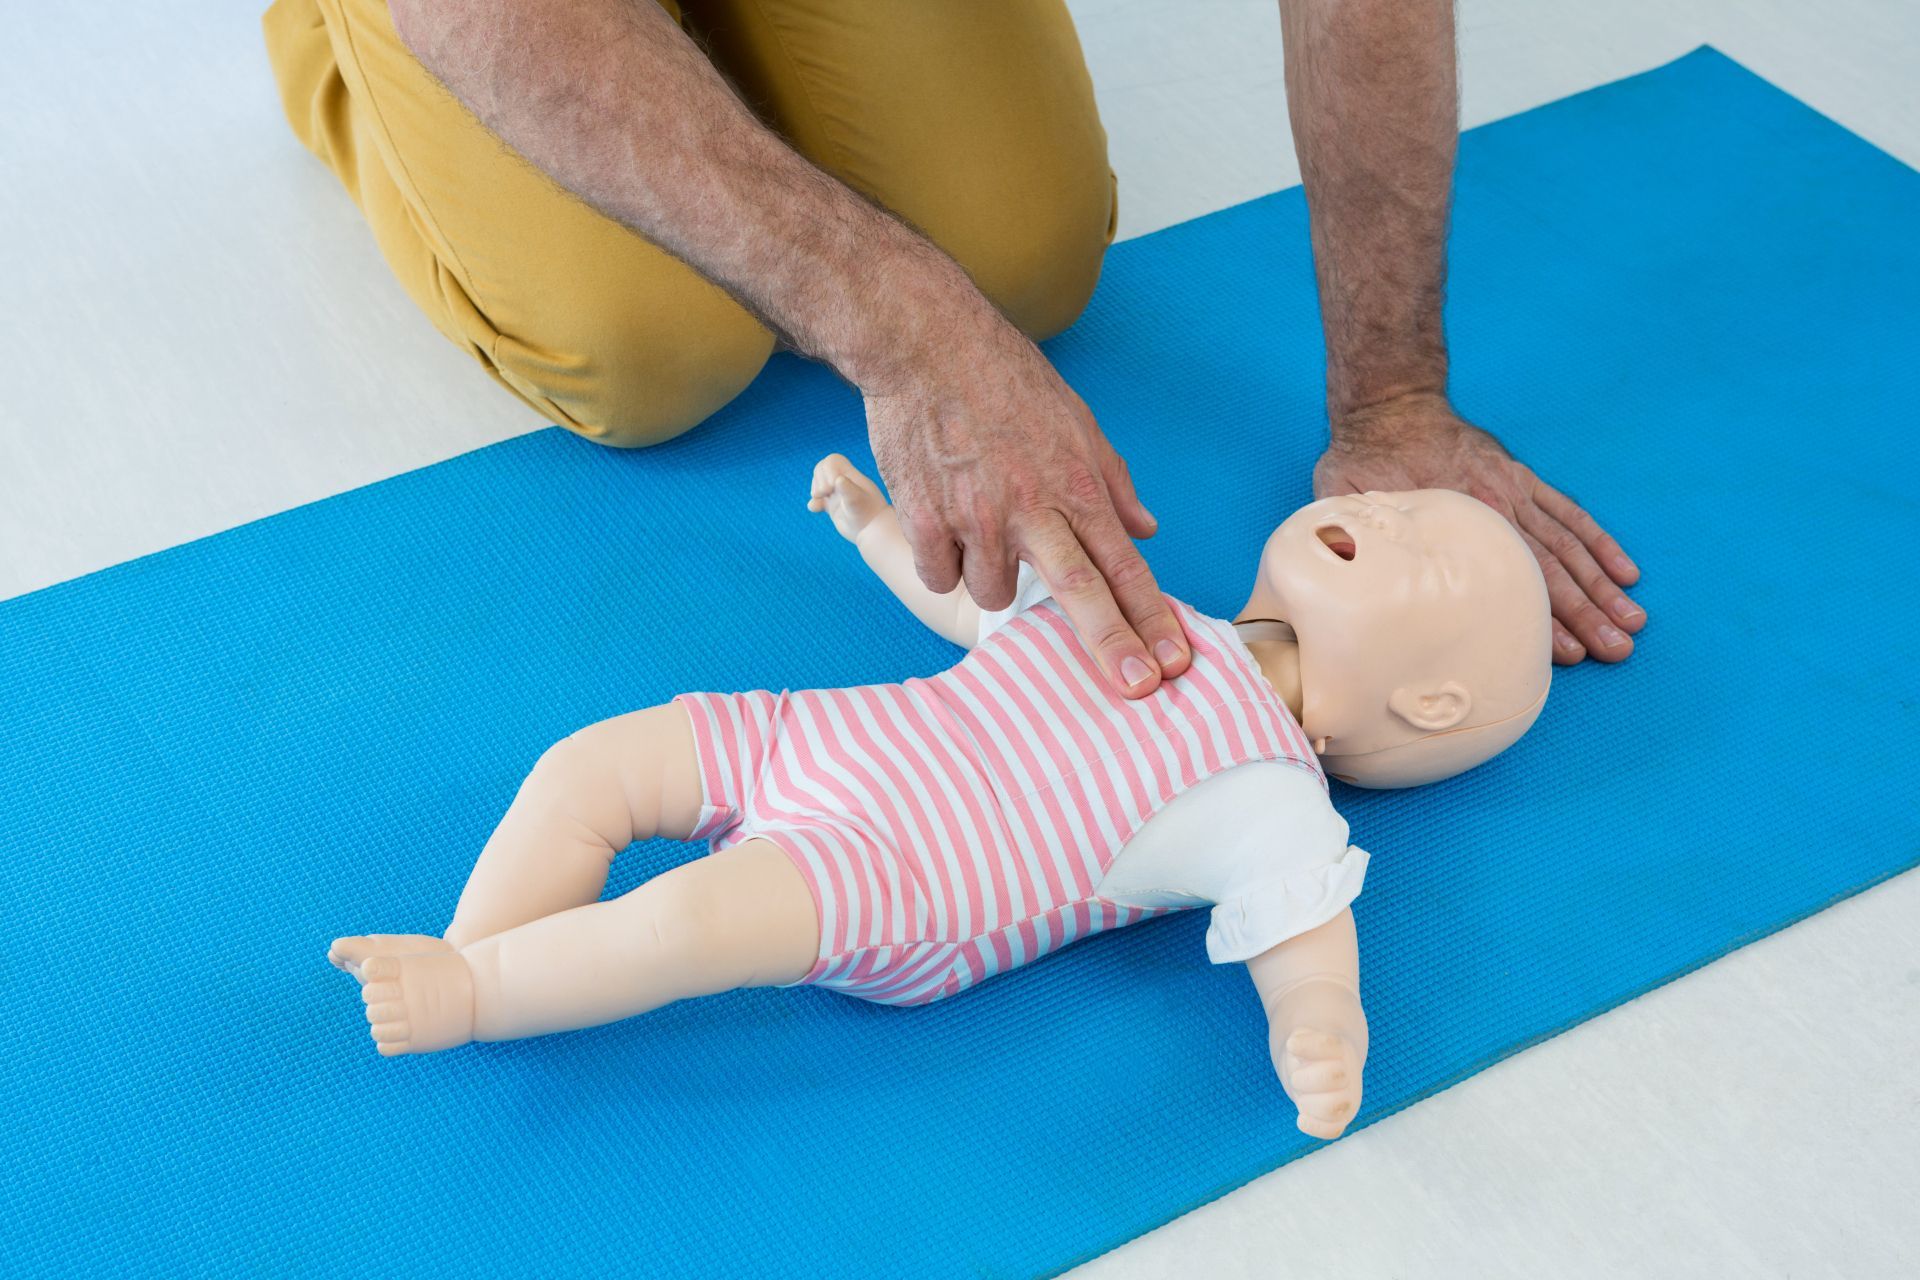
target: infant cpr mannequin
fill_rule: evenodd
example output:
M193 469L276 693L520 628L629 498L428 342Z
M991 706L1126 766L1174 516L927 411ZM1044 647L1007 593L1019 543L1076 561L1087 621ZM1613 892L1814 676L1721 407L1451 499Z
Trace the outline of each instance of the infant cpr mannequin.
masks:
M1338 1137L1358 1109L1367 1044L1352 911L1368 861L1329 802L1325 772L1362 786L1406 787L1453 775L1502 751L1529 728L1545 701L1551 663L1549 602L1533 556L1503 518L1470 497L1446 491L1356 495L1317 502L1292 515L1268 540L1240 623L1208 617L1174 600L1193 654L1189 669L1133 702L1111 691L1043 586L1025 570L1012 608L983 613L961 589L938 595L920 584L894 513L873 483L836 454L816 467L810 499L920 621L971 652L947 672L894 685L742 694L697 693L587 727L550 748L535 765L476 862L445 935L377 934L337 938L329 959L359 979L373 1041L389 1057L604 1024L684 998L749 986L816 985L872 1001L910 1006L948 997L1090 934L1173 909L1210 907L1209 957L1246 965L1268 1020L1273 1066L1307 1134ZM611 859L652 836L709 840L711 852L602 903Z

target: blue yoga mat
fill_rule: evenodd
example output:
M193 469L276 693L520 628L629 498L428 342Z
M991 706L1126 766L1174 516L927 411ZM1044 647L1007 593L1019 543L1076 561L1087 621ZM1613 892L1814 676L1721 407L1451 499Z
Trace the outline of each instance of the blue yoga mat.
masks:
M628 1274L873 1276L1030 1275L1082 1261L1311 1149L1269 1070L1261 1012L1242 972L1206 964L1197 912L1107 934L929 1009L886 1009L811 990L735 993L589 1032L389 1062L372 1053L354 984L322 958L336 932L442 928L473 857L539 750L575 727L691 689L841 685L938 670L955 653L915 625L803 502L811 462L835 448L864 457L858 401L822 369L779 359L739 403L680 443L624 455L546 431L0 605L0 974L8 997L0 1069L0 1223L8 1272L361 1275ZM1459 404L1596 511L1641 562L1651 623L1630 663L1561 672L1541 724L1514 751L1466 778L1410 794L1336 793L1374 864L1358 909L1374 1043L1364 1121L1376 1120L1503 1057L1916 863L1914 396L1920 365L1920 176L1706 49L1665 68L1472 132L1461 151L1451 314ZM1294 190L1117 247L1089 316L1049 350L1127 456L1165 529L1150 551L1166 587L1214 613L1237 606L1264 533L1303 500L1322 435L1321 364L1303 199ZM694 850L658 843L625 855L611 891L622 891Z

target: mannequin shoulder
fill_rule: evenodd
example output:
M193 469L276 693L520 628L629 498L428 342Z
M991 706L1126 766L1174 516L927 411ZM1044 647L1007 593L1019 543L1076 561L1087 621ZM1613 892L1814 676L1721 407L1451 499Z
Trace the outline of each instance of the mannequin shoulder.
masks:
M1203 780L1151 815L1121 851L1099 887L1103 896L1125 901L1124 895L1150 886L1214 903L1229 897L1241 886L1295 866L1315 865L1345 849L1348 829L1313 772L1286 761L1253 761Z

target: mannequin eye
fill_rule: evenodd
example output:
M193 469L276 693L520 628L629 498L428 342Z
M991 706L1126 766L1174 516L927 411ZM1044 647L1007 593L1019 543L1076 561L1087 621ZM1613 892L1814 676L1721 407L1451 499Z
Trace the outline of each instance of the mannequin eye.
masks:
M1325 525L1315 530L1315 536L1337 556L1346 561L1351 561L1355 558L1356 544L1351 534L1339 525Z

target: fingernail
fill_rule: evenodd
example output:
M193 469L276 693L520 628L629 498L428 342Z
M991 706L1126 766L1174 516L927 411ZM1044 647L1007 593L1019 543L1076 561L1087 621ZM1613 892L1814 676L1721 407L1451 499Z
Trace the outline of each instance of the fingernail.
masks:
M1151 677L1152 671L1139 656L1131 655L1121 663L1120 671L1127 688L1134 688L1147 681Z
M1609 647L1617 646L1626 642L1627 636L1612 625L1602 625L1597 632L1598 636L1603 644Z
M1637 571L1635 564L1622 553L1611 558L1611 565L1616 572L1622 574L1632 574Z
M1569 635L1563 633L1556 636L1556 645L1564 653L1574 653L1579 651L1581 647L1577 641Z
M1155 656L1163 668L1174 664L1181 660L1183 655L1179 647L1169 639L1162 639L1155 647Z
M1610 610L1616 619L1623 623L1632 623L1644 617L1644 610L1628 598L1624 597L1618 597L1611 603Z

